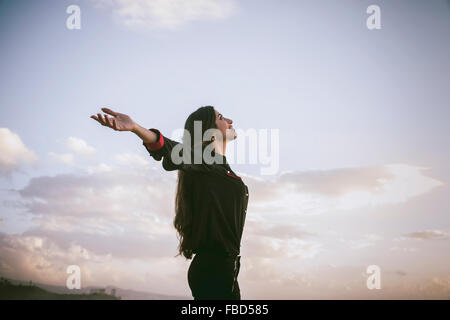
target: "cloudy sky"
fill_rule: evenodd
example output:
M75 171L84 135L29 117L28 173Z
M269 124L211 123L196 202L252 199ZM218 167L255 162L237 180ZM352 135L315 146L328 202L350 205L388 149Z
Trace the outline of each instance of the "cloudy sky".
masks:
M250 189L248 214L242 240L239 282L243 299L404 298L450 298L450 203L448 183L450 179L450 89L450 43L450 1L441 0L423 1L345 0L247 1L229 0L92 0L0 1L0 239L0 276L64 286L67 266L75 264L81 267L82 286L99 285L191 297L186 275L190 261L176 256L177 238L172 224L176 175L148 156L138 137L129 132L116 132L101 126L89 117L105 106L127 114L144 127L158 127L165 135L175 137L188 115L200 106L211 105L234 122L234 127L243 130L279 130L279 139L269 147L278 162L276 171L269 175L261 173L268 165L259 153L256 163L230 163ZM381 30L369 30L366 25L368 5L377 4L381 10ZM377 264L381 271L381 290L368 290L366 267ZM78 5L81 10L81 29L69 30L66 26L69 5ZM242 135L226 149L230 156L246 138Z

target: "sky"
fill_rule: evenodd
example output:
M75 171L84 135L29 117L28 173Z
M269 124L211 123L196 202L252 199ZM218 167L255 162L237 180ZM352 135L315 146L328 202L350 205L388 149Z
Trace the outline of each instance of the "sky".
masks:
M201 106L212 105L244 133L226 147L231 166L249 187L249 203L241 246L241 266L239 281L242 299L448 299L450 295L450 203L448 183L450 179L450 127L450 62L450 1L441 0L423 1L345 0L341 1L135 0L9 0L0 3L0 275L10 278L65 286L67 265L80 265L82 286L113 285L123 288L192 298L186 277L190 261L175 256L178 242L173 226L176 173L163 171L161 164L150 157L137 136L130 132L118 132L101 126L89 117L105 106L128 115L144 128L158 128L164 135L175 138L189 114ZM269 132L270 141L258 134L256 163L239 163L232 157L239 145L247 146L245 132ZM380 7L381 29L367 29L367 7L374 4ZM380 266L381 289L369 290L366 284L370 264ZM67 29L68 6L80 7L80 29ZM267 141L275 170L265 175L262 169L268 166L259 150Z

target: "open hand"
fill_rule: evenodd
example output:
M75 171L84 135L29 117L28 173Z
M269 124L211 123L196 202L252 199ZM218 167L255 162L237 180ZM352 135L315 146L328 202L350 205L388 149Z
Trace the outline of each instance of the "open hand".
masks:
M136 126L136 124L128 115L116 112L108 108L101 108L102 111L107 114L103 115L99 113L96 115L98 116L92 115L91 118L97 121L104 126L109 127L117 131L132 131ZM113 117L108 117L107 113L108 114Z

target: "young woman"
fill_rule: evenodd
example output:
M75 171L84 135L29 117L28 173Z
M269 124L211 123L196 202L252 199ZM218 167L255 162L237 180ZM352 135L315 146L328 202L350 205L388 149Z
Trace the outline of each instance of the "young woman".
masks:
M103 125L118 131L131 131L141 138L146 149L155 160L162 161L163 168L168 171L178 170L178 181L175 202L175 213L174 224L179 236L178 254L190 259L195 254L189 268L187 278L194 299L222 299L241 300L240 291L237 279L240 267L240 246L249 198L248 189L240 177L235 174L228 164L225 154L227 143L237 137L231 119L226 118L211 106L204 106L191 113L185 122L183 144L170 139L153 128L147 130L136 123L127 115L115 112L107 108L101 108L105 115L90 116ZM198 154L202 155L199 162Z

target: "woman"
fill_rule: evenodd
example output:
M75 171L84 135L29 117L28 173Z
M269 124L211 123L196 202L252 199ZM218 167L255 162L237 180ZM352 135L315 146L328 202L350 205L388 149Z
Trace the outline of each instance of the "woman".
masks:
M168 171L178 170L178 181L175 202L175 213L174 224L179 236L178 254L190 259L195 254L188 271L188 282L194 299L225 299L240 300L240 291L237 279L240 267L240 244L245 220L248 201L248 188L229 166L225 154L227 143L238 136L232 126L233 121L226 118L211 106L204 106L191 113L185 122L183 144L172 140L162 134L156 129L146 129L137 124L127 115L115 112L107 108L101 110L111 116L98 114L91 117L103 125L118 131L131 131L141 138L146 149L155 160L162 161L163 168Z

